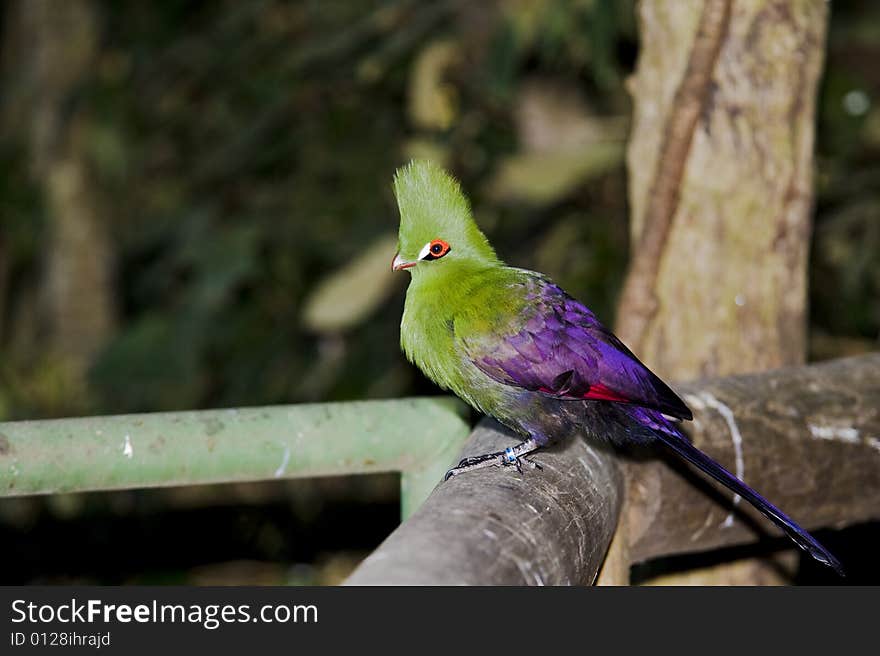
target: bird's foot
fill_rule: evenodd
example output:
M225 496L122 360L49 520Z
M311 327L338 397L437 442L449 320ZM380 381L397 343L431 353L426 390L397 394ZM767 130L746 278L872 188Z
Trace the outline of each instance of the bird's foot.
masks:
M505 451L501 451L462 459L457 466L447 471L444 480L448 480L454 476L467 472L488 467L493 467L504 466Z
M532 469L543 470L543 466L539 463L535 461L530 457L525 455L519 457L519 461L527 463ZM522 473L521 466L517 462L517 467L520 473Z
M499 467L514 466L519 473L523 474L522 463L526 463L534 469L542 469L541 465L527 456L538 447L531 440L527 441L501 451L462 459L457 466L449 470L444 477L444 481L463 473L488 467Z

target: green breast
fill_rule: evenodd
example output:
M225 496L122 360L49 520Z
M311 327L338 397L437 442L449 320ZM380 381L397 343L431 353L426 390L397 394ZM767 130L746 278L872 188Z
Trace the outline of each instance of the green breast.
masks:
M420 369L432 380L444 389L454 388L458 379L456 375L458 366L454 340L455 306L447 301L430 287L424 289L414 280L408 289L401 326L401 346L408 359Z
M491 269L464 273L458 272L453 276L413 277L408 290L401 328L401 345L407 357L438 385L453 392L479 408L485 408L487 400L481 397L488 392L488 382L481 384L486 377L456 348L460 340L497 333L500 340L510 322L525 310L523 296L516 293L518 275L515 270L503 266Z

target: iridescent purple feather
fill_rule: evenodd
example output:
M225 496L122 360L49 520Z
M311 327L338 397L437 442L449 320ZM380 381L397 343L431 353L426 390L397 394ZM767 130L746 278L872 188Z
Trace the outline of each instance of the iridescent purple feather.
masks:
M468 356L482 371L497 381L564 399L575 400L592 399L622 402L656 410L675 418L692 419L691 412L679 397L661 380L643 365L634 354L603 326L592 312L557 286L540 278L531 280L527 294L528 316L506 334L502 328L488 339L466 341Z

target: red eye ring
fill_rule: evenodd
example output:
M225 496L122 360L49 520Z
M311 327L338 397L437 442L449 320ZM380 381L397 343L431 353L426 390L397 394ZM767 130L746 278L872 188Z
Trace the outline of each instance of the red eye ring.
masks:
M448 243L441 239L435 239L430 242L428 249L428 253L424 259L429 260L438 259L446 255L450 251L450 247Z

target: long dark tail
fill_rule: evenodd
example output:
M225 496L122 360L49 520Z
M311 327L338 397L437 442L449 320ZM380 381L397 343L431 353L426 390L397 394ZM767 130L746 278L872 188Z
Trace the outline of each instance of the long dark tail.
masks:
M840 576L844 576L844 572L838 560L811 535L775 506L716 462L693 445L683 437L678 437L657 429L655 434L663 443L689 462L748 501L764 515L782 529L798 546L820 562L834 569Z

